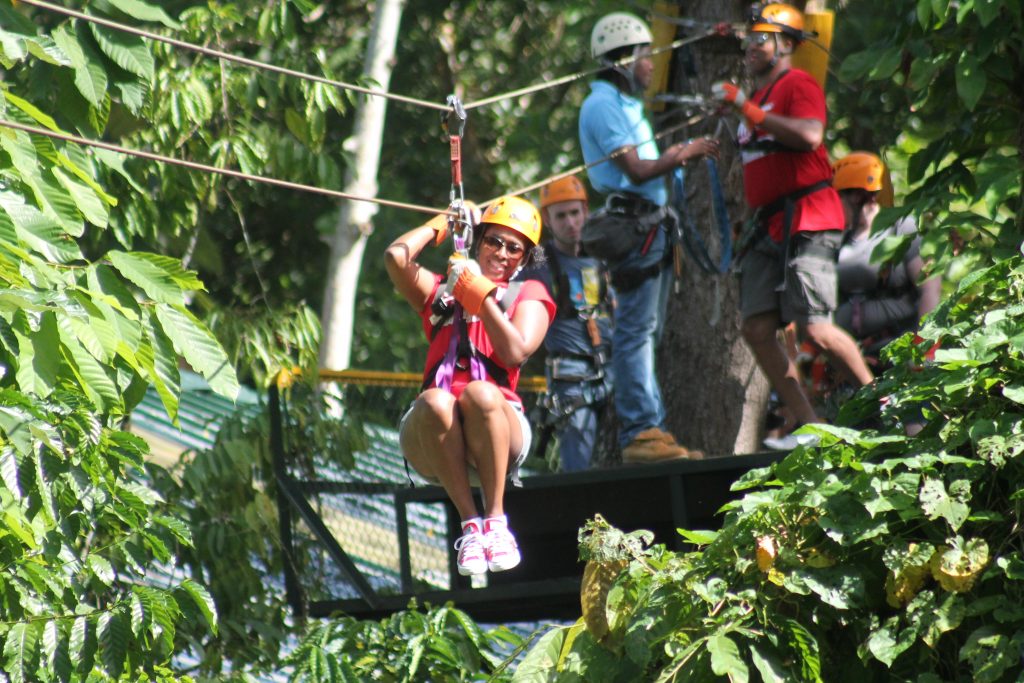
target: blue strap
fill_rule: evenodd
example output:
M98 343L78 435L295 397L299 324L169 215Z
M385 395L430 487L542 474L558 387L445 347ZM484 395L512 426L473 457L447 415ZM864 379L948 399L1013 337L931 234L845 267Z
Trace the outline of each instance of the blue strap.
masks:
M715 160L709 157L704 160L708 171L713 213L718 226L721 249L718 264L712 259L704 242L686 205L685 186L685 173L683 167L674 170L672 185L674 205L679 215L683 246L701 269L709 273L724 273L729 270L732 259L732 241L731 228L724 196Z

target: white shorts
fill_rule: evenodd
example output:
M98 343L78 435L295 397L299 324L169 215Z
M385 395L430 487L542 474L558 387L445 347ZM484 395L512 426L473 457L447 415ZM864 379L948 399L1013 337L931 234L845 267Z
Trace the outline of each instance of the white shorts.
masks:
M532 444L532 431L522 404L508 401L518 418L522 435L522 448L509 463L507 477L517 486L521 485L518 474L520 467L528 455ZM480 486L478 473L472 464L468 464L467 469L471 486ZM399 424L399 435L403 431L405 423L413 408L415 400L403 415ZM438 480L433 477L422 477L427 481L433 484L439 484Z

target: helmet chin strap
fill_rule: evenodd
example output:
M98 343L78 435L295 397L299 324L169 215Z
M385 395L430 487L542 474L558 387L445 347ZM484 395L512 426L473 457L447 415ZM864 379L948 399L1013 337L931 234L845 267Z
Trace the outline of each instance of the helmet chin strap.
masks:
M766 74L776 67L781 57L791 55L792 51L783 53L781 49L781 44L779 38L782 33L773 33L772 37L774 44L774 48L773 55L766 68L758 75L762 75Z
M639 84L634 71L636 65L638 61L637 58L641 45L635 45L633 49L633 55L634 61L627 65L621 65L607 58L603 59L607 67L611 68L616 73L623 77L626 81L630 94L637 93Z

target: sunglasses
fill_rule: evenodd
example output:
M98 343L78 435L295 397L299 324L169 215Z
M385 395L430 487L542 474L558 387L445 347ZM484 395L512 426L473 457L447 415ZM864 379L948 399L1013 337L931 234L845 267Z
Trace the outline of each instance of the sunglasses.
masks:
M524 251L524 247L518 243L504 240L496 236L488 234L483 237L482 242L496 252L504 248L507 254L513 257L522 255Z
M755 32L747 35L743 40L743 46L746 47L754 45L759 46L766 44L773 34L765 32Z

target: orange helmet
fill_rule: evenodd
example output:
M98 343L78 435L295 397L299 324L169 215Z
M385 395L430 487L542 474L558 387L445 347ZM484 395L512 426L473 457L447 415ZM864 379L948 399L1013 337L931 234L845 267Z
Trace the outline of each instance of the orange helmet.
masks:
M782 3L769 3L760 8L759 12L752 18L751 32L782 33L792 38L798 42L803 40L806 36L804 32L804 18L802 13L796 8L790 5Z
M566 201L578 200L586 203L588 199L587 194L582 182L576 176L569 176L552 181L540 189L540 206L542 210L550 205Z
M537 209L530 201L514 196L504 196L491 203L481 216L481 224L497 224L508 228L518 233L523 237L533 246L537 246L540 240L541 232L541 218Z
M876 192L882 190L885 171L885 165L878 156L868 152L858 151L847 155L833 164L833 186L837 191L848 189L861 189L871 192Z

